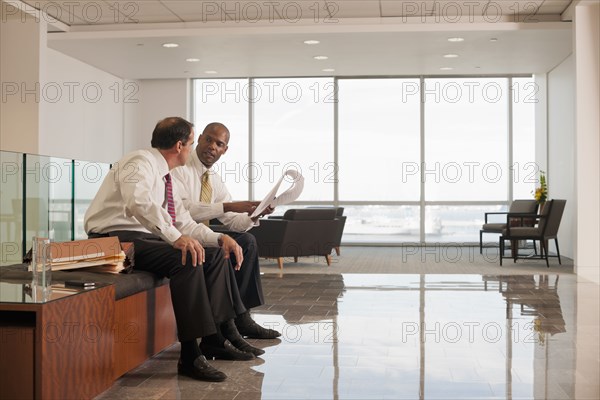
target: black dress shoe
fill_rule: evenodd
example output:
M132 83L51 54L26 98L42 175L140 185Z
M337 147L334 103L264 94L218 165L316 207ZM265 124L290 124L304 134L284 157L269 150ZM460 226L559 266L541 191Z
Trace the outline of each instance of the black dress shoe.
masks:
M233 320L229 320L222 325L221 329L223 336L227 339L238 349L244 352L259 356L265 353L265 351L259 348L253 346L249 343L241 336L236 327Z
M240 350L233 345L229 340L225 340L225 341L222 347L217 346L210 344L202 342L200 344L200 348L203 354L208 358L230 360L239 360L243 361L255 359L254 354L245 352Z
M235 340L237 341L231 343L235 345L235 347L244 352L253 354L253 355L257 357L264 354L265 352L263 349L252 346L251 344L246 341L240 336L241 341L239 340Z
M178 364L178 374L187 376L199 380L216 382L220 382L226 380L226 375L210 365L204 356L199 356L194 361L192 365L185 365L180 358Z
M274 339L281 336L281 335L278 331L271 329L264 328L253 321L253 324L242 325L238 325L237 329L241 335L249 338L262 339Z

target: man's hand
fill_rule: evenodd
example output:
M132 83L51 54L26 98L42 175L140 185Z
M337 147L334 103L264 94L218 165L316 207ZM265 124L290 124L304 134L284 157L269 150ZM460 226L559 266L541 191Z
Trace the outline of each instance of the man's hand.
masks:
M258 220L260 218L266 215L272 214L274 212L275 208L270 206L266 206L268 207L264 209L262 213L252 219L252 220L255 224Z
M249 213L247 214L251 215L261 202L249 201L241 201L239 202L223 203L224 212Z
M173 247L182 251L182 265L186 265L186 261L187 251L191 254L192 260L192 264L195 268L198 264L202 265L205 260L205 253L204 249L200 243L195 239L187 235L183 235L173 243Z
M262 217L273 213L275 209L274 207L268 206L267 206L259 216L260 217Z
M243 259L243 255L242 248L238 245L236 241L229 236L224 234L222 234L219 239L219 244L223 250L226 259L230 259L230 254L233 253L235 257L237 263L234 267L235 271L240 270Z

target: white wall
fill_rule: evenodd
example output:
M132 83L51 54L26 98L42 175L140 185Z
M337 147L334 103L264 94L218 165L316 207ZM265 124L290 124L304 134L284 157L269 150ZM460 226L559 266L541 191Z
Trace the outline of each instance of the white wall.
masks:
M134 100L137 88L110 74L51 49L47 49L47 68L46 81L42 84L41 96L39 153L59 157L111 163L117 161L123 154L123 133L124 101Z
M189 120L190 114L190 79L162 79L160 80L139 80L135 82L139 89L137 97L139 101L135 103L127 103L125 109L125 126L124 149L126 153L134 150L150 147L151 136L157 122L165 117L178 116Z
M600 283L600 120L599 116L600 100L600 4L596 2L581 2L575 9L574 42L576 65L576 93L577 111L576 115L577 137L577 208L578 212L577 243L575 262L578 274L596 283Z
M15 9L15 13L8 13L6 7L0 7L0 81L2 85L2 97L0 101L0 149L9 151L39 153L39 134L40 82L44 79L45 67L46 34L47 26L43 20L36 22L34 18Z
M22 13L15 7L0 7L1 12L10 11L2 15L0 26L0 79L2 83L2 98L0 102L0 149L59 157L106 162L113 162L123 155L123 103L131 98L137 88L126 86L123 80L47 47L47 18L41 18Z
M549 193L549 198L566 199L567 203L559 231L559 241L561 254L573 259L576 236L576 217L575 213L577 200L575 192L575 58L571 55L548 74L547 86L548 90L548 163L547 170ZM554 248L551 243L550 248Z

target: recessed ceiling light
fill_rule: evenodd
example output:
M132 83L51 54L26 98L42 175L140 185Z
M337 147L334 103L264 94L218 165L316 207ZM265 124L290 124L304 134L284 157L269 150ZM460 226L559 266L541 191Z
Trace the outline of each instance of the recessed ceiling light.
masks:
M175 48L180 46L176 43L165 43L161 45L165 48Z
M452 42L463 42L465 39L461 37L452 37L447 39L449 40L447 41Z
M442 56L445 58L457 58L460 56L457 54L446 54Z
M451 67L441 67L440 70L445 71L449 71L454 69Z
M319 55L312 57L316 60L326 60L329 58L326 56L322 55Z
M204 73L209 74L217 74L217 71L213 70L207 70L205 71L204 72Z
M189 62L198 62L201 60L197 58L187 58L186 61Z
M325 68L321 70L324 72L333 72L336 70L332 68Z
M490 41L492 42L496 42L499 40L496 38L491 38Z
M320 43L320 41L316 40L306 40L302 43L309 45L315 45Z

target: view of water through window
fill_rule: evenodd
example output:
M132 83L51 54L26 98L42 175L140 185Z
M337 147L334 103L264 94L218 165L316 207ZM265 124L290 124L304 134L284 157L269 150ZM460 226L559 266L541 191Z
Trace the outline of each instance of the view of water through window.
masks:
M194 120L197 137L208 122L218 121L228 126L231 133L230 147L217 166L235 200L260 200L287 169L296 169L305 177L304 191L295 204L276 210L278 216L291 207L322 206L341 206L347 218L343 242L360 244L451 243L476 243L485 212L506 210L508 202L517 198L531 198L539 172L535 159L534 109L537 92L533 77L498 77L422 78L418 77L378 78L321 78L199 79L194 81Z

